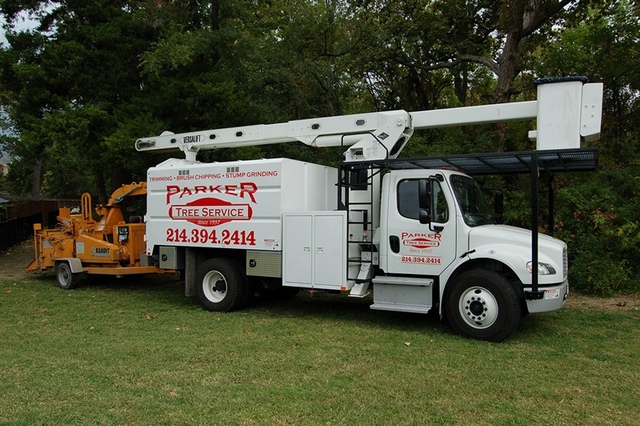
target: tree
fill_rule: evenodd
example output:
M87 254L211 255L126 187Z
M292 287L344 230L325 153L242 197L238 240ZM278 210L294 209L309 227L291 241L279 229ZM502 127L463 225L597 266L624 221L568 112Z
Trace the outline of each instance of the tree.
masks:
M421 107L427 109L439 107L445 98L452 105L452 94L460 105L491 102L507 102L520 92L513 87L517 77L528 68L527 57L544 42L546 32L563 21L563 17L575 11L581 2L568 0L477 0L429 1L425 0L395 1L366 0L355 2L360 16L371 21L376 33L375 53L378 57L376 64L383 63L388 69L381 68L372 71L372 80L387 88L392 87L395 81L405 81L410 83L397 98L406 101L419 95ZM497 150L503 151L507 142L503 126L499 126ZM492 91L491 99L486 98L487 90Z
M555 29L550 47L540 55L540 71L551 75L566 74L586 75L593 81L604 82L605 97L602 138L596 145L599 149L599 171L587 179L575 176L567 177L557 194L560 207L558 218L559 236L569 243L572 276L581 284L580 288L589 292L609 295L615 291L636 290L640 287L640 249L640 208L636 195L640 190L640 160L640 144L638 129L640 121L640 49L638 42L640 31L639 10L630 1L618 1L592 5L574 26Z
M101 199L105 201L109 187L117 186L129 179L130 171L123 169L109 151L104 139L118 127L116 116L119 109L135 103L142 84L138 68L138 58L154 39L154 32L150 25L135 19L139 1L68 0L52 3L45 1L16 1L0 0L0 9L10 22L25 12L33 13L40 23L36 31L8 32L7 36L10 46L2 50L0 76L6 95L3 100L21 142L8 147L18 162L33 164L32 195L37 196L46 188L41 187L44 175L56 175L59 164L74 164L83 169ZM73 187L61 188L49 185L46 189L50 196ZM86 123L85 131L79 131L73 124ZM62 122L71 127L68 132L58 128ZM54 135L62 135L63 143L54 140ZM14 176L24 181L29 176Z
M145 77L145 90L154 100L154 116L161 118L172 131L181 131L238 125L286 121L290 119L341 114L350 111L357 85L347 74L345 61L352 57L353 40L348 31L344 1L306 2L273 1L263 2L239 0L222 4L217 8L199 8L192 4L179 3L162 4L160 8L147 8L150 20L161 23L163 30L159 42L143 56L142 67ZM305 147L293 147L284 145L200 154L204 157L214 155L217 160L247 155L276 156L305 153L310 154ZM192 13L175 11L177 7L190 9ZM206 19L215 10L216 19Z
M49 79L42 68L42 55L40 48L44 38L38 33L29 33L15 34L7 33L7 39L16 47L8 50L3 49L0 53L0 80L3 89L2 96L2 101L8 116L7 123L15 130L15 137L5 140L4 150L18 159L14 162L28 162L34 166L30 169L31 179L27 176L16 176L14 180L22 183L33 182L29 190L34 197L40 196L41 190L42 173L45 159L46 137L38 131L45 111L59 107L58 98L51 93ZM26 168L14 163L8 178L14 177L18 171L22 171ZM19 192L26 192L26 188L22 185Z

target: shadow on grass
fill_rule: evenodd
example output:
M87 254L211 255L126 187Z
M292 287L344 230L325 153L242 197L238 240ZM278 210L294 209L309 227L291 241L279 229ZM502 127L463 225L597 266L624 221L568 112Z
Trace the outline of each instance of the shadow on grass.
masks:
M298 295L286 299L276 300L264 298L256 295L249 306L237 312L226 313L225 315L264 316L279 318L303 318L314 322L331 323L348 323L355 327L373 327L404 332L425 332L456 336L445 318L440 320L437 306L427 315L420 314L371 310L370 305L374 302L371 295L362 299L349 297L345 294L335 294L302 290ZM184 294L184 284L177 275L165 274L161 275L127 276L118 278L107 276L91 276L81 281L77 288L71 291L82 293L116 293L121 298L132 298L141 303L147 301L172 307L183 307L189 309L197 309L201 306L196 298L187 298ZM556 336L563 328L562 311L554 313L523 315L519 329L506 341L526 341L546 336ZM36 275L34 279L43 285L56 286L55 279L52 275Z
M450 334L454 333L448 328L446 320L440 321L436 306L428 315L397 312L378 311L369 309L373 302L372 295L362 299L349 297L345 294L334 294L301 290L298 295L284 299L276 300L261 297L256 294L250 304L239 312L245 315L257 315L273 317L290 318L294 317L310 319L316 322L332 323L337 322L343 323L347 322L355 326L369 327L373 326L388 329L397 329L401 331L428 330L439 330ZM171 306L197 309L200 305L197 298L187 298L184 294L184 283L175 274L134 276L125 277L91 276L81 281L77 288L71 291L82 293L117 293L120 298L134 298L141 302L147 300ZM39 277L43 285L56 286L55 277ZM235 311L224 315L235 315Z
M55 277L52 273L35 274L31 281L48 288L62 292L73 292L79 294L99 294L112 293L118 297L152 301L158 303L180 306L180 305L199 306L197 300L184 297L184 284L176 274L157 274L124 276L120 277L103 275L90 275L80 280L76 288L69 290L58 289Z
M445 321L440 321L436 307L427 315L421 314L371 310L370 305L374 302L371 296L362 299L350 298L345 294L312 293L302 290L298 295L286 300L267 300L257 297L248 310L278 317L292 317L311 318L316 321L320 321L329 323L336 322L342 323L346 322L365 327L375 327L387 329L397 329L398 331L437 330L448 333L452 333Z

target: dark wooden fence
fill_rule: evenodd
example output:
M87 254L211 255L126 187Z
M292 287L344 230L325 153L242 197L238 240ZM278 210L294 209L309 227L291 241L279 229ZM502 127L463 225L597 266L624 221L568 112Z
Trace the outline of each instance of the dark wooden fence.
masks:
M33 223L42 223L42 214L34 214L34 215L11 219L0 223L0 252L1 252L27 239L33 235Z
M57 224L58 209L62 207L74 207L80 204L79 200L73 200L66 199L62 200L13 200L7 205L1 206L0 223L0 252L33 236L33 223L41 223L44 228L51 228Z

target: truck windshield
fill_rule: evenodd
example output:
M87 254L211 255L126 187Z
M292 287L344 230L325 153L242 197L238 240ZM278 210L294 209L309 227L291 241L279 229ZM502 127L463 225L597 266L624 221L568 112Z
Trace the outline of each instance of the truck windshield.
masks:
M477 182L468 176L456 175L451 175L451 182L459 205L462 211L463 217L468 226L477 226L489 224L495 224L494 214L490 209L484 197L481 189Z

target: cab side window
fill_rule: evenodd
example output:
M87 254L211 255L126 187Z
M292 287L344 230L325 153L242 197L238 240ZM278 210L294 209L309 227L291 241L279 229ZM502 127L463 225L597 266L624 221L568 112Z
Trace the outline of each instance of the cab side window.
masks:
M398 197L398 211L402 217L418 220L419 216L418 180L403 180L398 185L397 195Z
M434 209L433 209L435 216L433 219L433 222L442 223L448 222L449 218L448 206L445 195L439 182L434 185L434 191L435 193L433 199L434 205Z
M407 179L399 182L397 190L397 206L399 214L404 217L409 219L418 220L420 207L419 198L419 180L415 179ZM434 182L433 188L434 192L430 200L428 200L427 205L433 202L433 212L435 217L431 218L433 222L443 223L447 222L449 217L446 199L439 182Z

